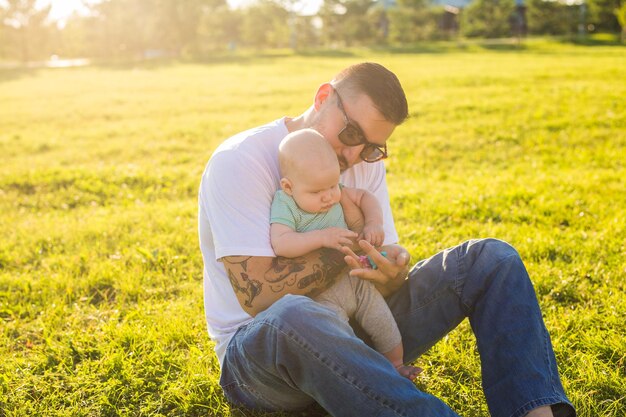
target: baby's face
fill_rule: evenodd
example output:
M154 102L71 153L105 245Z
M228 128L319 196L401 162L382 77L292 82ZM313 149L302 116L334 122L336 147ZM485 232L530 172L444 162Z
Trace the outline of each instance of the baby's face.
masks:
M301 172L291 178L291 195L299 207L303 210L310 213L318 213L328 211L332 206L340 201L341 195L341 191L339 187L339 178L340 174L337 166L325 169L309 170L309 172Z

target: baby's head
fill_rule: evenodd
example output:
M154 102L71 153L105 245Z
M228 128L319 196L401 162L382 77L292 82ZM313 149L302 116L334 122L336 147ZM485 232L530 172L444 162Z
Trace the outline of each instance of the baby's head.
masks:
M303 129L291 133L284 138L279 147L279 159L282 178L280 184L282 189L291 196L302 210L313 213L324 212L329 210L331 206L339 202L341 195L339 187L340 169L336 154L323 136L313 129Z

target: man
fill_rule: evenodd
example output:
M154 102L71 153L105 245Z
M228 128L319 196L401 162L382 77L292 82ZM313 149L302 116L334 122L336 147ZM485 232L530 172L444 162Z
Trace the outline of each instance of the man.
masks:
M409 380L400 376L385 358L360 340L332 311L306 297L322 292L347 270L354 276L373 281L386 298L402 334L406 362L412 362L468 316L474 331L482 361L483 387L492 416L574 416L574 411L561 386L553 352L530 279L516 251L505 243L491 239L466 242L418 263L409 271L409 253L398 244L388 197L383 160L387 155L387 139L408 114L406 97L395 75L379 64L365 63L349 67L318 89L312 106L297 118L286 117L232 137L217 148L205 170L199 192L199 234L204 263L205 312L209 330L222 369L220 383L228 400L234 404L262 410L299 410L316 401L334 416L456 416L442 401L417 389ZM356 255L347 247L343 253L326 248L295 259L276 257L271 249L269 213L272 196L279 186L278 145L289 132L312 127L323 135L335 151L341 167L343 185L370 190L383 206L386 258L363 240L358 245L378 265L377 269L362 269Z

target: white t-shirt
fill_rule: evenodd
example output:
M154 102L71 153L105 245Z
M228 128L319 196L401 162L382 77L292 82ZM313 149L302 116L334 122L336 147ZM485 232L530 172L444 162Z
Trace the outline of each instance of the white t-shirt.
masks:
M270 209L274 194L278 190L280 180L278 156L278 147L282 139L289 133L283 118L267 124L238 134L226 140L214 152L207 165L201 181L199 192L199 236L204 265L204 306L209 335L215 343L215 350L219 361L222 366L227 345L238 328L253 319L241 308L223 265L218 259L227 256L252 256L275 257L270 241ZM384 163L380 161L375 163L360 163L342 173L340 182L345 186L369 190L376 196L383 210L385 244L397 243L398 239L393 220L386 183Z

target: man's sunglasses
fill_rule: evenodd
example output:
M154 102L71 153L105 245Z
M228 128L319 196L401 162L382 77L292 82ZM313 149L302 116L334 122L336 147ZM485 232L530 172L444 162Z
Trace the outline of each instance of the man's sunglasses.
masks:
M358 146L363 144L365 145L360 154L361 159L366 162L371 163L387 158L387 148L386 144L382 147L376 144L371 143L368 141L360 128L351 122L344 108L341 97L335 88L333 86L333 90L337 96L337 102L339 108L343 114L345 123L345 127L339 132L338 137L343 144L347 146Z

